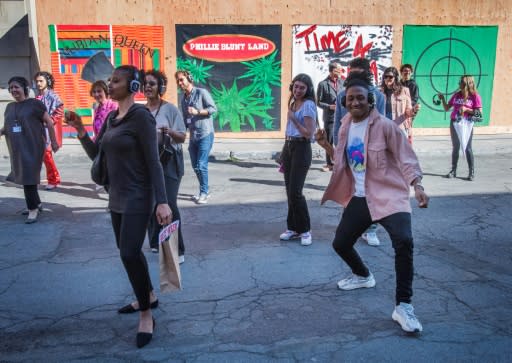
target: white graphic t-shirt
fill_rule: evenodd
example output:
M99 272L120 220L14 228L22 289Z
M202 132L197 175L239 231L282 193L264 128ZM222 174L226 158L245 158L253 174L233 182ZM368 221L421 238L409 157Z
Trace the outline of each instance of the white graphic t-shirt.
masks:
M366 171L365 154L365 147L364 143L368 122L368 117L365 120L357 123L352 122L349 129L346 149L348 164L351 170L355 180L355 189L354 196L361 197L365 197L365 175Z

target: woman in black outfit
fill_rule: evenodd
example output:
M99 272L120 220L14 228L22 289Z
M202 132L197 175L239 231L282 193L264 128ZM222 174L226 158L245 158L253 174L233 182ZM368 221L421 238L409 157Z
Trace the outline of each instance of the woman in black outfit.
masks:
M116 68L112 75L109 85L109 95L118 102L119 109L110 113L94 143L89 137L79 116L72 112L66 113L66 123L76 128L80 142L91 159L95 158L100 142L108 167L109 189L109 207L117 245L120 250L120 255L138 302L120 309L119 313L140 311L140 317L137 336L137 347L142 347L150 342L155 324L150 307L155 308L158 304L151 282L146 260L141 250L143 244L148 222L154 209L159 225L171 223L172 214L167 202L163 174L157 151L157 140L155 119L145 107L134 102L134 94L139 91L142 77L136 67L124 65Z

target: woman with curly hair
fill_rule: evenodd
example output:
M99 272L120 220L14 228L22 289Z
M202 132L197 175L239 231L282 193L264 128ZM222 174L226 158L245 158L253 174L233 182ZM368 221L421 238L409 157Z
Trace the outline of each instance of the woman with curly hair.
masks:
M163 169L166 192L168 203L172 211L173 221L180 220L180 213L177 204L177 198L181 180L184 174L184 160L183 156L182 145L186 137L186 128L181 114L177 107L169 102L165 101L162 97L165 93L168 82L167 76L162 72L158 70L150 70L145 72L143 92L147 100L146 106L155 118L158 133L160 160ZM155 216L153 216L148 226L148 236L150 247L154 253L158 252L158 236L160 229ZM178 229L179 262L183 264L185 249L182 232L182 223L180 223Z

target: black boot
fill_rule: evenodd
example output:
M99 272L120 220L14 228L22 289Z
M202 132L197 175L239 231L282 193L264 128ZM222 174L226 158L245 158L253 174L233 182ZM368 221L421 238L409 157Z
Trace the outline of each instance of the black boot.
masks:
M456 169L454 168L452 168L450 172L444 177L449 178L455 178L456 176Z
M474 170L472 167L469 171L469 174L467 180L469 181L473 181L474 179Z

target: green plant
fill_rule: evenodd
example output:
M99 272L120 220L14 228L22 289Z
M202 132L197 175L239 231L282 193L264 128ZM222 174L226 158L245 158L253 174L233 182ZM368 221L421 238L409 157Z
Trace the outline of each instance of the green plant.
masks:
M278 51L276 50L271 55L252 61L240 62L245 65L247 69L246 73L239 77L241 79L246 78L250 78L256 93L263 98L263 102L267 104L273 104L272 90L272 86L279 87L281 86L281 61L275 61Z
M259 117L265 120L272 122L272 118L267 112L271 107L271 105L263 104L260 97L254 93L254 87L251 86L245 87L239 90L235 79L231 88L226 88L223 83L219 89L211 88L213 98L217 106L218 111L216 115L220 129L223 129L226 124L229 124L230 130L234 132L240 132L242 126L249 125L256 131L256 124L255 117Z

